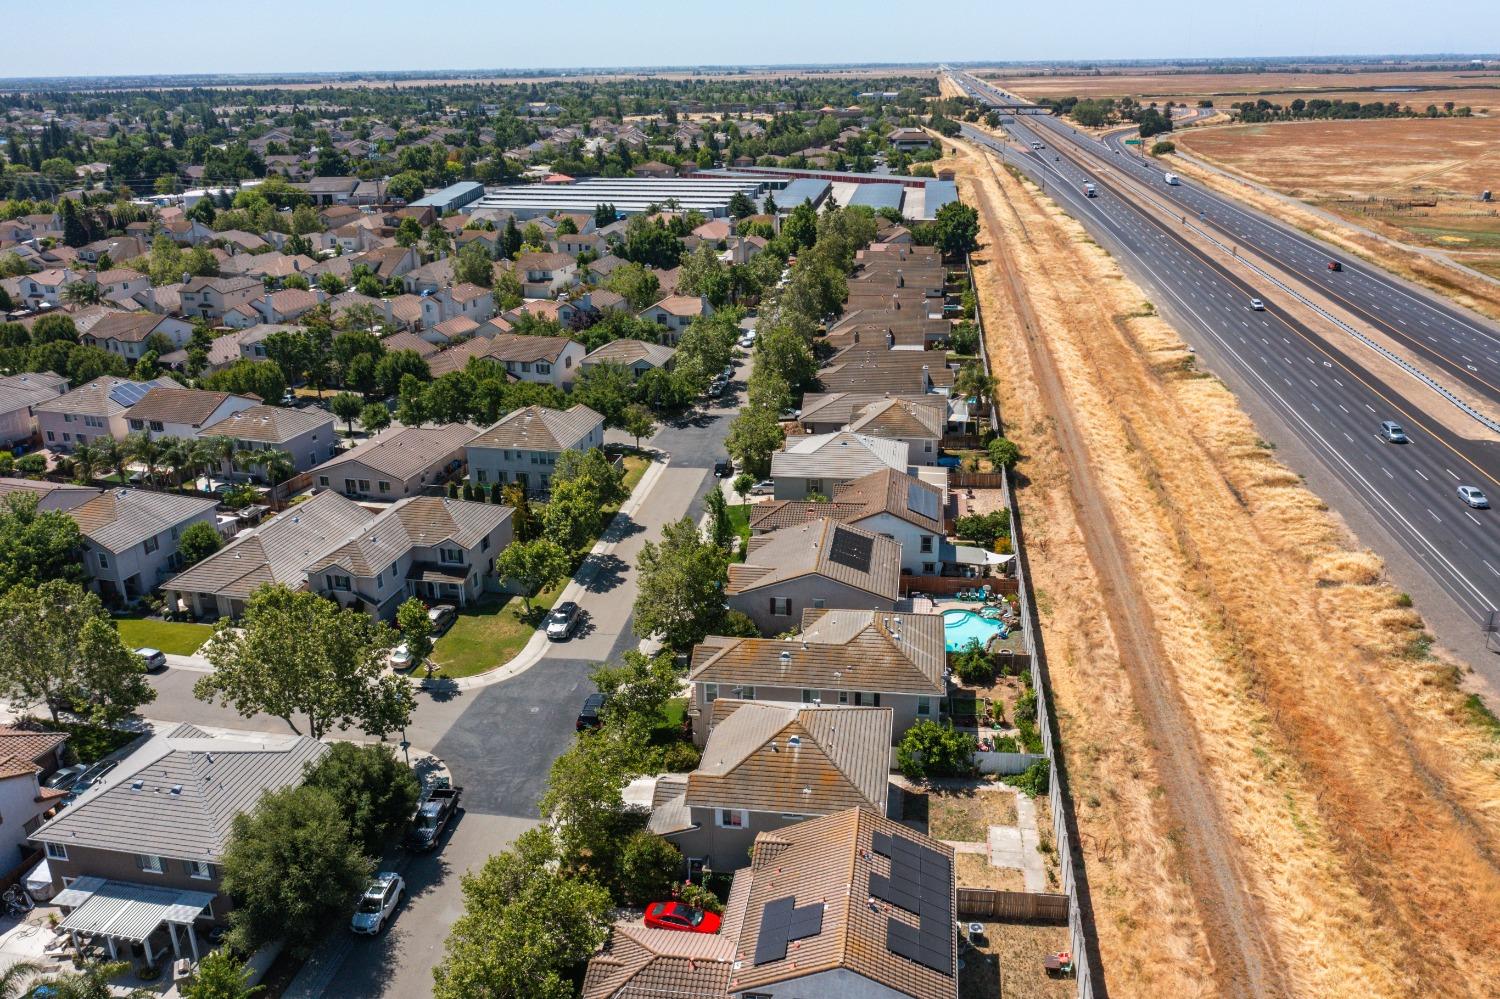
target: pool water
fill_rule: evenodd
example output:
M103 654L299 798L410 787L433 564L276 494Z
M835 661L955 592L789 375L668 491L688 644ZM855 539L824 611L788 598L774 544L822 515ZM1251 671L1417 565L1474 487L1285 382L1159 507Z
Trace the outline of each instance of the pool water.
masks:
M987 645L991 637L1005 630L1001 621L984 618L976 612L964 610L949 610L942 613L945 631L945 649L950 652L958 651L964 648L971 639L977 639L982 646Z

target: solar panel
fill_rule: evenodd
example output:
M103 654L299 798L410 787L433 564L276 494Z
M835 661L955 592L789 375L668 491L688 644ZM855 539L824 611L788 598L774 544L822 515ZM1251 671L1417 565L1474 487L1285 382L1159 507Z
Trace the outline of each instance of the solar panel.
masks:
M123 382L111 387L109 394L112 400L124 406L132 406L143 398L154 386L133 382Z
M873 545L873 538L840 528L836 528L830 546L829 559L835 563L862 572L869 572Z
M918 483L909 483L908 488L908 507L914 512L933 519L937 518L939 504L937 495Z
M872 850L890 860L890 876L870 873L869 894L916 916L919 926L913 927L893 918L889 920L887 946L891 952L946 975L952 975L951 937L954 914L952 899L952 862L944 853L901 836L877 833L872 836Z
M800 907L796 907L794 897L789 896L766 902L763 906L754 960L756 966L785 958L789 942L819 935L821 931L824 909L822 902Z
M945 975L952 976L951 923L942 922L940 933L937 926L929 926L929 921L923 918L921 928L915 928L889 917L887 925L887 948L890 952Z

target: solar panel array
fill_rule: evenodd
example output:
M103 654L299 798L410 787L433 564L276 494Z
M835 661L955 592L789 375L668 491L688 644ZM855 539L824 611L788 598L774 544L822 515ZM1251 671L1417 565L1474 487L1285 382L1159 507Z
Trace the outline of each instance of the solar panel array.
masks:
M938 519L939 498L937 494L918 483L908 483L908 508L918 514L933 519Z
M876 832L872 839L872 850L890 859L889 877L872 872L870 878L870 895L896 906L918 917L919 926L915 927L893 917L887 921L887 947L890 952L945 975L953 975L952 948L955 916L951 889L953 875L951 861L942 853L899 836Z
M822 902L797 908L793 895L766 902L763 906L754 960L756 966L783 959L790 942L817 935L821 932L824 907Z
M109 391L110 398L120 405L129 407L140 401L154 386L135 382L122 382L111 387Z
M873 538L835 527L830 545L829 558L835 563L857 571L868 572L870 568L873 545Z

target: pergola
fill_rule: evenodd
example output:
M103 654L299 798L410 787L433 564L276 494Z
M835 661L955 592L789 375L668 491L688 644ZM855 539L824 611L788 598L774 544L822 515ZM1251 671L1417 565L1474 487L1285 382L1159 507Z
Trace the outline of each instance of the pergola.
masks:
M180 890L86 876L77 879L54 898L53 903L72 910L61 924L77 950L79 934L104 938L112 959L118 959L118 941L142 944L148 963L156 962L149 938L164 924L168 927L174 958L182 958L177 929L184 926L194 962L200 958L192 927L195 920L212 902L215 896L210 893Z

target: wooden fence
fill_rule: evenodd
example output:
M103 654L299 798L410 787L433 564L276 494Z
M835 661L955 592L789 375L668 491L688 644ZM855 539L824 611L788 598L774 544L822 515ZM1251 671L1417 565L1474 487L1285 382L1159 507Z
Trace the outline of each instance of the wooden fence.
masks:
M904 575L900 576L900 591L902 596L918 593L939 596L950 596L959 592L989 586L992 593L1003 594L1015 594L1018 590L1018 582L1014 578L995 576L969 578L954 576Z
M959 887L957 891L957 912L962 917L1011 922L1034 922L1058 925L1068 925L1070 902L1067 894L1022 892L990 889Z
M949 477L950 488L974 488L997 489L1004 488L1006 482L1004 474L1000 472L991 472L987 473L952 470Z

